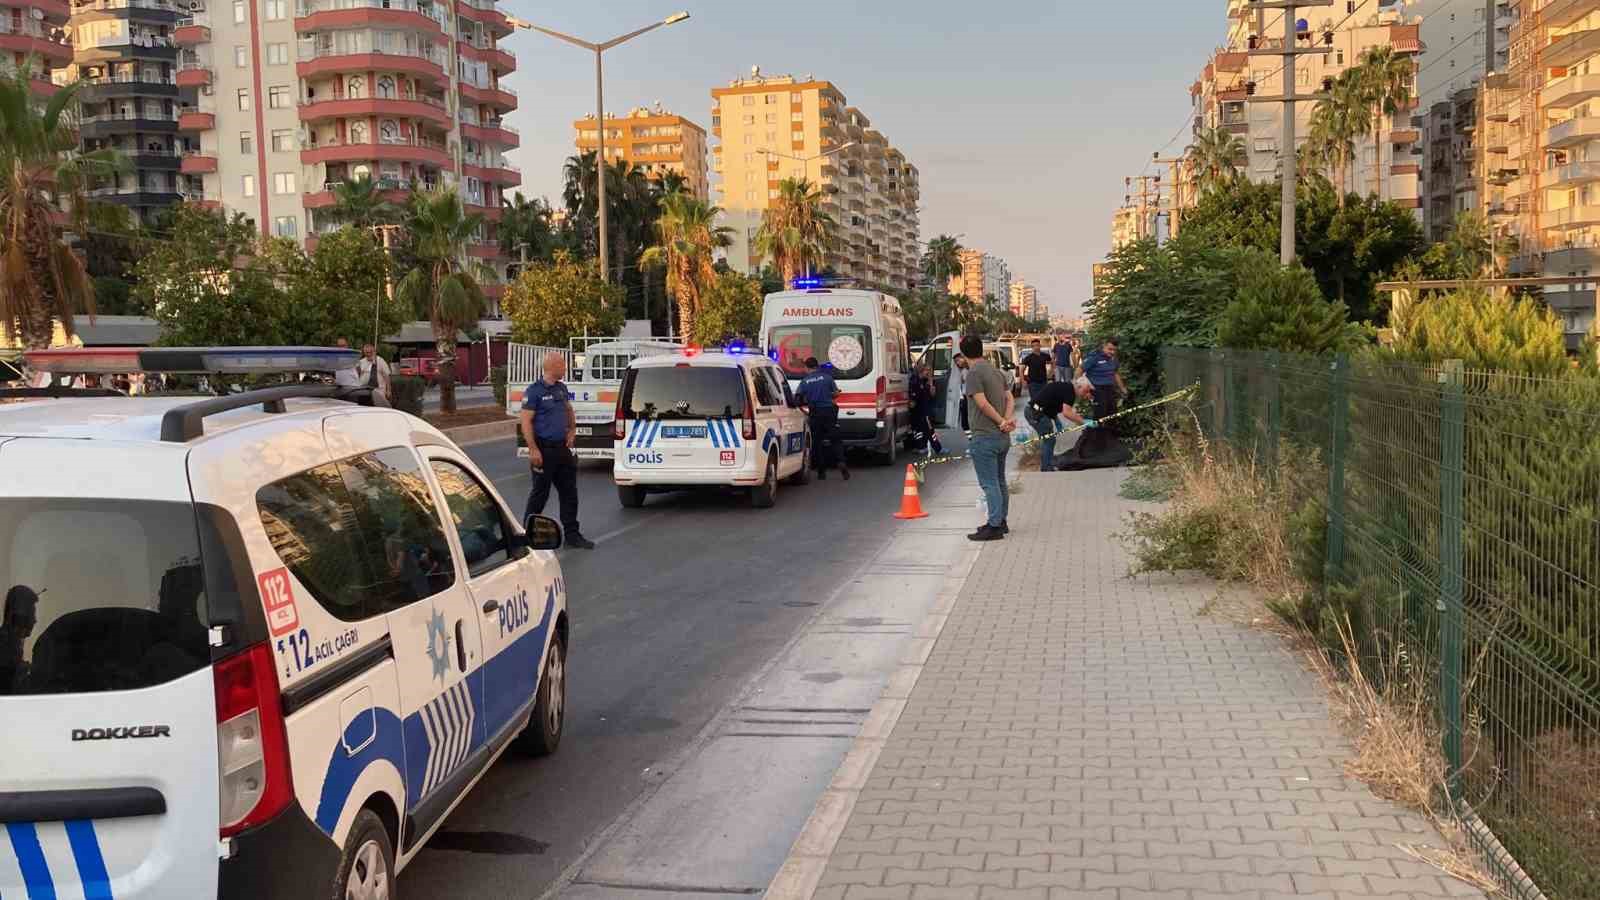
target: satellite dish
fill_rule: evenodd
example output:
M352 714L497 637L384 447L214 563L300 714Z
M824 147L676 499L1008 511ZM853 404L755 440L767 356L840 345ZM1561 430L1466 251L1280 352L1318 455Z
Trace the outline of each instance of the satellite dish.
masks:
M33 19L38 20L42 20L45 16L44 11L38 7L30 7L30 13Z

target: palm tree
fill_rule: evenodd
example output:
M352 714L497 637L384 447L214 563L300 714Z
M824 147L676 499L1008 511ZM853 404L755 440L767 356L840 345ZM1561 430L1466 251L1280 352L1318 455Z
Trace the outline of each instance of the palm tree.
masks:
M667 288L676 300L679 312L677 334L692 335L702 293L716 277L713 261L714 250L731 246L733 229L715 224L724 211L719 207L711 206L684 190L662 197L660 214L656 223L660 243L645 250L639 259L642 266L664 265L667 272Z
M94 312L94 290L83 262L64 241L57 220L63 205L80 234L92 213L85 189L95 177L114 174L126 165L124 158L109 149L79 154L74 117L82 82L68 84L44 102L33 93L33 60L29 59L0 76L0 326L34 350L50 346L57 321L68 336L73 335L76 311Z
M1345 202L1349 164L1354 155L1356 137L1362 134L1367 121L1361 89L1359 70L1349 69L1339 75L1334 82L1328 96L1318 101L1311 118L1309 143L1313 148L1318 158L1335 172L1341 209Z
M431 191L414 191L408 202L405 223L410 242L408 250L416 266L401 279L395 290L399 300L412 306L418 316L430 321L438 355L441 411L448 414L455 411L454 372L457 332L475 325L486 303L478 281L494 277L485 264L469 260L466 252L484 220L481 214L466 212L454 188Z
M1399 112L1402 105L1411 99L1414 67L1409 57L1396 54L1392 46L1386 45L1372 48L1364 52L1359 66L1361 93L1369 111L1374 148L1373 194L1381 198L1383 183L1382 149L1383 129L1385 119Z
M770 257L781 273L786 285L792 284L795 278L820 267L825 253L830 245L835 224L831 216L822 211L823 195L816 184L805 178L789 178L780 181L777 195L765 210L762 224L755 239L756 251L764 257Z
M353 179L342 181L333 188L333 205L323 214L333 222L363 228L393 222L399 218L402 211L398 206L387 200L375 181L368 175L362 175Z
M1196 141L1185 150L1202 190L1230 182L1238 176L1239 162L1247 153L1244 141L1220 126L1198 134Z
M934 290L942 292L947 290L951 278L963 273L962 254L964 249L957 238L949 235L941 235L929 241L921 261L921 268L932 284Z
M546 259L556 245L556 237L552 210L548 202L541 198L527 199L519 190L510 201L502 198L502 215L498 230L502 251L515 258L519 258L525 244L529 259Z

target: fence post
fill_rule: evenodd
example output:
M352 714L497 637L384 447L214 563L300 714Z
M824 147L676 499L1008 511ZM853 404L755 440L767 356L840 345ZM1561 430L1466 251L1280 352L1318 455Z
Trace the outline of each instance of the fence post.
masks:
M1456 795L1462 763L1462 686L1464 556L1463 552L1465 411L1464 364L1462 360L1446 360L1439 377L1441 384L1441 492L1439 616L1440 680L1443 750L1449 768L1447 785L1452 797Z
M1324 582L1327 587L1338 583L1342 577L1345 545L1345 468L1348 449L1349 405L1348 398L1349 356L1339 353L1331 363L1331 393L1329 417L1330 436L1329 447L1329 479L1328 510Z
M1222 408L1226 401L1226 385L1227 371L1224 351L1214 349L1209 353L1212 375L1206 387L1206 394L1211 410L1210 418L1211 424L1209 437L1214 441L1224 439L1222 417L1225 412Z
M1279 369L1282 354L1277 351L1270 351L1266 356L1266 383L1265 387L1266 399L1266 448L1265 461L1269 483L1276 484L1278 463L1281 393Z

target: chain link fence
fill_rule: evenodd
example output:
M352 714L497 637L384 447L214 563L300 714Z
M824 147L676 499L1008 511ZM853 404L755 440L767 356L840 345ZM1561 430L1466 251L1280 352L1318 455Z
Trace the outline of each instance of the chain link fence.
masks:
M1448 774L1443 785L1499 881L1515 896L1600 899L1600 380L1579 376L1540 378L1466 369L1455 361L1436 366L1396 364L1369 357L1307 357L1276 353L1167 348L1162 361L1167 389L1198 384L1193 423L1211 440L1264 463L1258 470L1295 481L1284 493L1302 507L1290 513L1312 523L1306 543L1321 545L1322 577L1301 608L1349 622L1354 653L1344 658L1378 684L1400 677L1424 686L1440 732Z

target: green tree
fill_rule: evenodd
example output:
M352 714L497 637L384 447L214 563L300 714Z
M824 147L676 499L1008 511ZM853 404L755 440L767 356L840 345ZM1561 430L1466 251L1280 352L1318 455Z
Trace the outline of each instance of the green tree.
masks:
M172 211L166 240L155 242L134 269L137 282L130 299L152 313L161 325L161 342L175 346L260 346L286 343L282 330L288 301L276 274L261 257L257 229L240 213L231 216L186 204Z
M733 272L726 272L718 275L705 289L690 339L703 345L718 344L730 338L756 339L760 328L763 299L759 280Z
M75 118L82 81L67 84L43 102L34 91L34 60L30 58L0 74L0 206L0 328L33 349L50 346L57 322L69 337L74 333L74 316L78 311L94 312L94 288L83 262L66 242L55 218L64 203L77 232L82 233L90 211L85 189L93 179L111 174L126 166L124 158L110 150L79 153Z
M1383 124L1387 118L1399 112L1402 105L1412 98L1414 65L1409 57L1396 53L1392 45L1383 45L1364 50L1358 67L1359 73L1360 95L1365 99L1370 115L1370 130L1374 144L1373 194L1380 197L1385 179L1385 168L1382 164Z
M1351 349L1359 342L1359 330L1349 322L1345 305L1324 299L1313 275L1301 265L1282 266L1276 257L1261 251L1241 251L1236 261L1238 286L1234 297L1220 312L1217 322L1217 345L1233 349L1272 350L1312 355Z
M1220 126L1198 134L1195 142L1186 149L1189 165L1196 174L1203 194L1213 188L1229 184L1237 180L1239 172L1239 161L1247 155L1246 147L1239 137Z
M695 333L695 324L704 291L715 279L713 256L715 249L730 246L732 229L716 224L722 208L708 205L691 194L680 192L664 197L662 213L657 220L659 242L641 255L641 265L660 265L666 268L666 287L676 300L679 314L676 332L685 335Z
M332 190L333 202L321 215L331 222L365 228L399 221L402 215L400 207L386 199L384 192L370 176L363 175L336 184Z
M1569 374L1572 366L1566 355L1565 330L1561 320L1535 299L1502 296L1480 286L1442 292L1399 291L1389 315L1393 338L1387 353L1399 359L1432 364L1447 359L1462 359L1468 368L1497 370L1528 375L1555 376Z
M519 190L510 201L502 198L502 214L498 230L502 250L513 259L519 260L525 248L529 260L548 261L557 249L566 249L560 230L554 223L554 212L547 201L542 198L527 199Z
M807 179L788 178L779 182L778 193L763 214L763 222L756 236L755 248L762 257L771 259L782 275L785 284L792 284L794 279L819 267L832 239L835 224L830 216L822 210L823 195L817 185Z
M1458 215L1445 241L1431 245L1423 255L1420 264L1420 275L1426 279L1451 280L1504 277L1510 256L1516 252L1517 244L1514 238L1495 236L1483 216L1476 211L1466 210Z
M518 342L545 346L566 347L571 338L582 334L599 335L617 334L623 326L623 287L600 281L597 263L592 260L579 261L566 251L557 251L551 261L531 264L510 284L501 306L512 325L512 339Z
M366 229L346 227L321 235L314 250L287 283L288 317L283 328L285 341L294 344L329 346L342 336L357 347L370 340L378 343L397 333L409 316L405 304L389 295L386 288L387 262L377 239Z
M1310 123L1309 149L1313 158L1333 171L1341 207L1349 188L1349 165L1354 155L1356 138L1365 133L1367 119L1358 69L1347 69L1335 79L1328 96L1317 102Z
M435 191L412 191L405 215L409 253L416 265L400 279L395 292L398 299L431 324L439 363L440 407L444 414L455 412L455 363L458 331L475 326L486 304L479 281L493 276L484 264L469 260L467 249L484 221L481 214L466 212L454 188Z
M946 234L942 234L929 241L921 260L921 268L924 275L929 279L932 289L941 292L947 290L950 279L962 273L962 246L957 238Z
M763 295L781 292L787 288L787 284L784 280L781 273L770 262L763 265L759 276ZM726 269L726 264L723 260L723 268Z

